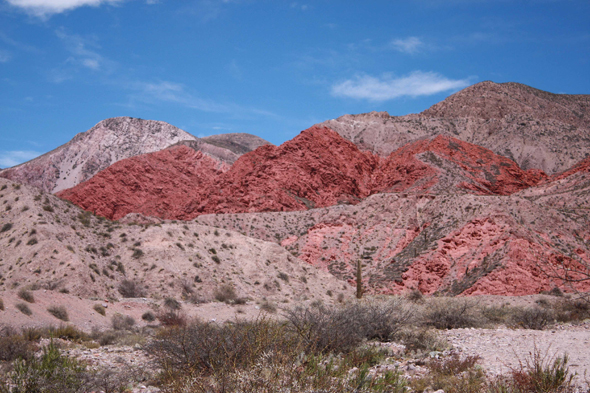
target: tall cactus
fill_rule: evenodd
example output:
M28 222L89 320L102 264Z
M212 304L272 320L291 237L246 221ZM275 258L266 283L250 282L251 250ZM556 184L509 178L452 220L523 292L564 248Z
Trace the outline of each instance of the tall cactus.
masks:
M362 297L363 292L362 283L362 267L361 260L358 260L357 263L356 284L357 288L356 289L356 297L359 299L363 298Z

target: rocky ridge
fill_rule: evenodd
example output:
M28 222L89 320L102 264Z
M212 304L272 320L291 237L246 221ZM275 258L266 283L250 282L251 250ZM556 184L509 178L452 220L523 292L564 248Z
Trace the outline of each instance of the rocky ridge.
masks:
M17 166L0 171L0 176L17 182L34 186L46 192L54 193L74 186L89 179L100 171L121 160L135 156L161 150L171 145L182 142L218 161L218 165L231 164L244 152L269 143L262 139L248 134L233 134L226 136L214 136L200 139L176 127L164 122L126 117L118 117L101 121L89 130L77 135L69 142L35 159Z
M488 81L476 84L458 92L421 113L395 117L383 111L357 115L346 115L319 124L331 128L363 149L385 156L405 145L421 138L439 135L446 135L484 147L513 160L523 169L539 169L549 174L554 174L564 171L586 158L590 149L590 95L576 95L554 94L516 83L495 83Z

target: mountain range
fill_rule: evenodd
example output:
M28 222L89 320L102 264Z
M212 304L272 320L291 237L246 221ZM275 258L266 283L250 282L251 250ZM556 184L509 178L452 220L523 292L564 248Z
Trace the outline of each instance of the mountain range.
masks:
M319 282L310 279L308 287L351 288L355 285L357 262L362 261L363 284L370 293L401 293L415 289L428 294L475 295L523 295L548 291L557 286L567 291L590 289L590 279L569 286L558 278L566 269L585 270L590 264L590 156L590 96L553 94L515 83L482 82L460 91L419 114L395 117L383 112L344 116L312 126L278 147L250 134L229 134L198 138L166 123L128 118L107 119L55 150L29 162L1 171L2 222L12 225L0 234L0 288L12 288L17 281L47 286L57 279L77 296L114 296L114 284L126 276L116 271L117 263L133 266L134 276L163 292L180 296L185 279L195 274L189 258L202 267L198 278L208 277L201 290L210 293L222 278L236 282L242 292L253 296L270 295L278 269L303 278L310 269ZM233 260L230 270L219 273L217 264L201 264L222 249L224 260ZM75 268L79 279L65 278L66 267ZM241 259L255 270L231 275L243 268ZM253 281L266 283L264 291L250 285ZM274 270L256 264L264 257ZM325 290L312 290L320 298ZM262 257L260 249L270 250ZM228 236L211 235L220 231Z

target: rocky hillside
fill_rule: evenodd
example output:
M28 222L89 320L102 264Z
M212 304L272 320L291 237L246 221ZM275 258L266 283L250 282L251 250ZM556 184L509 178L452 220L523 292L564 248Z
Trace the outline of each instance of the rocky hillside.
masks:
M115 222L97 217L50 194L0 178L0 299L3 292L23 288L32 288L64 293L74 297L101 299L121 299L118 286L126 279L141 283L145 297L160 299L167 296L199 302L213 299L215 291L225 284L231 285L239 296L257 300L267 299L276 303L306 300L329 300L328 291L335 296L339 293L351 293L350 289L334 277L303 262L277 244L244 236L237 232L218 229L191 222L166 222L134 216L125 221Z
M199 216L194 222L238 231L248 236L277 242L308 263L322 268L351 284L355 283L357 261L362 261L364 286L372 293L398 293L417 288L425 293L462 294L526 295L547 291L557 286L567 291L575 290L552 276L563 276L565 266L585 273L577 278L590 277L590 218L588 214L588 195L590 191L590 172L572 174L565 183L576 183L574 192L562 192L563 179L507 196L489 196L455 193L434 195L397 193L372 195L357 205L342 205L300 212L250 213ZM590 279L578 284L577 290L590 290Z
M219 169L213 159L182 146L120 161L83 183L71 189L61 191L58 195L89 211L111 219L119 219L129 213L138 213L169 219L191 219L201 214L270 211L291 211L349 203L355 204L370 195L381 192L402 192L425 193L467 192L489 195L506 195L538 183L546 177L540 170L523 171L512 161L480 147L449 137L442 136L413 143L398 150L385 159L360 150L353 144L328 128L312 127L279 147L268 145L241 156L229 170Z
M100 171L123 159L161 150L171 145L184 141L193 149L201 151L221 163L233 163L240 155L257 147L269 143L262 139L248 134L230 134L199 139L176 127L164 122L124 117L119 117L101 121L88 131L78 134L69 142L41 156L26 163L0 171L0 176L21 183L32 185L46 192L54 193L74 186L90 178Z
M363 149L384 156L413 141L437 135L448 135L484 147L513 160L523 169L539 169L549 174L554 174L565 170L586 158L590 148L590 95L576 95L553 94L515 83L498 84L487 81L469 87L451 96L421 113L397 117L390 116L385 112L374 112L358 115L347 115L321 123L337 132Z

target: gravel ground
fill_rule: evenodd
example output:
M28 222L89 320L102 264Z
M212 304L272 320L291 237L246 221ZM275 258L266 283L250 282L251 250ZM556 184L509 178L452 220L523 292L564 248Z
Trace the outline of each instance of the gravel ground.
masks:
M455 329L442 333L453 347L465 355L478 355L482 358L481 365L490 374L495 375L509 372L512 368L518 368L520 363L524 364L536 350L547 360L551 360L558 356L567 355L569 359L570 371L577 373L575 380L576 384L590 388L590 320L578 325L563 325L557 326L552 329L540 331L532 330L500 328L494 329Z

